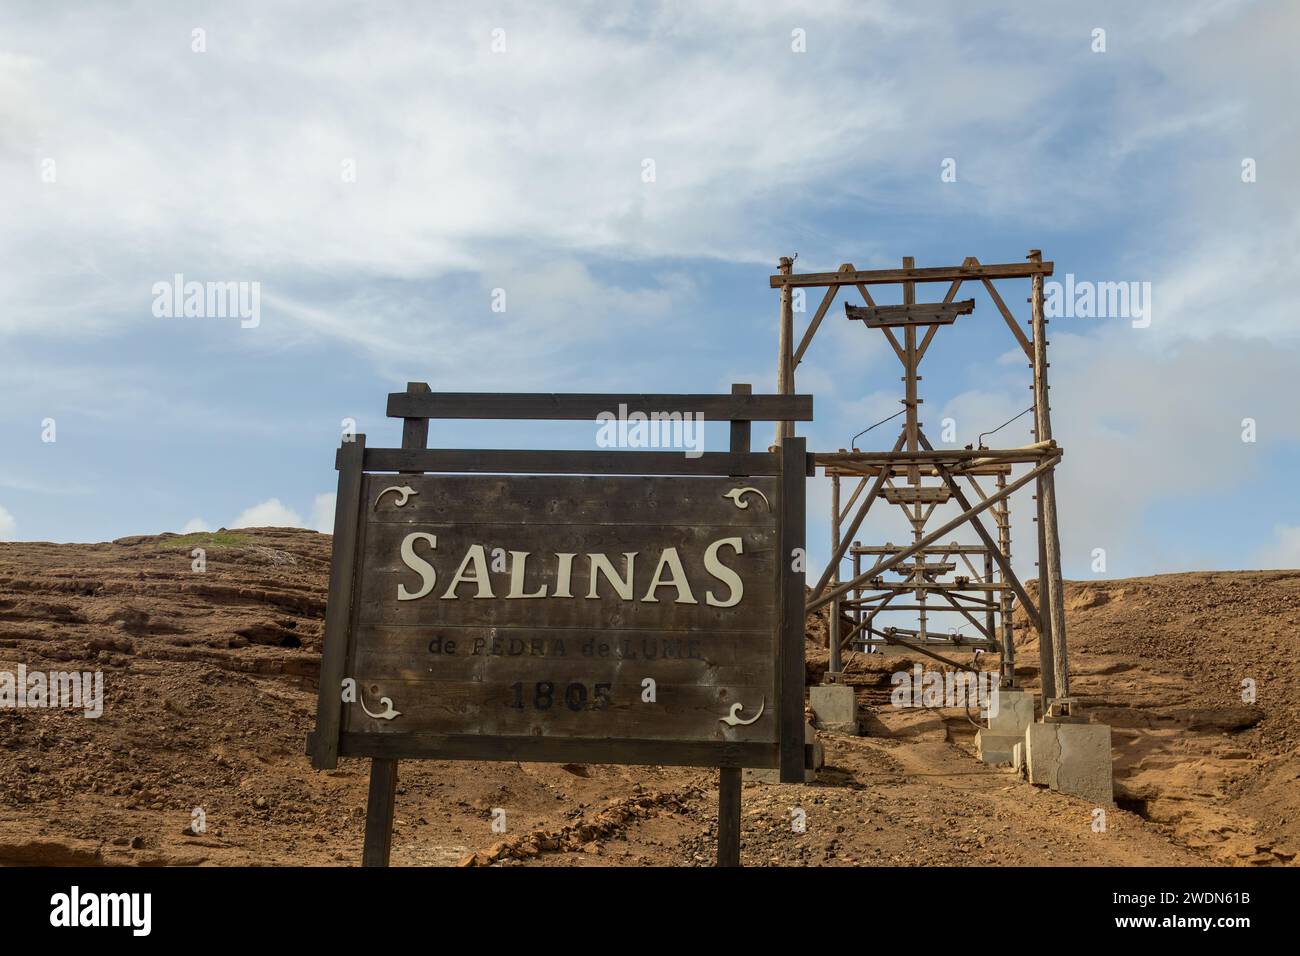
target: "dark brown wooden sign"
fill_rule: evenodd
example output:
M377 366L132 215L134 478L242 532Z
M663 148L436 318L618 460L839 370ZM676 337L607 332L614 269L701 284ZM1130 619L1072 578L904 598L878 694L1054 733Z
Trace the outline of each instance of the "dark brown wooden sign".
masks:
M367 449L362 434L340 447L335 539L316 730L307 743L315 767L334 767L338 757L510 760L780 768L783 780L803 780L804 482L812 467L802 439L788 439L773 452L749 452L749 420L807 420L812 400L805 396L753 396L742 386L732 396L436 395L414 385L388 402L407 422L403 449ZM733 448L727 452L618 451L572 452L426 449L427 413L451 417L585 418L621 405L648 411L730 415Z

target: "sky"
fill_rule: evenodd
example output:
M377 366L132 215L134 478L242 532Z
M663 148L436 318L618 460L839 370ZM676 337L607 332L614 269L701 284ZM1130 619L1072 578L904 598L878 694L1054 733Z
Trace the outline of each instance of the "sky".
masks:
M386 394L416 380L447 391L726 392L734 381L774 391L779 294L767 284L781 255L797 255L795 271L959 264L1016 262L1040 248L1060 283L1137 283L1146 315L1057 316L1049 326L1054 437L1066 451L1057 475L1064 569L1071 578L1300 566L1300 329L1291 288L1300 256L1296 37L1300 6L1247 0L1071 4L916 2L565 4L116 3L77 7L12 0L0 10L0 436L0 540L101 541L129 535L262 525L332 528L335 448L349 419L374 447L400 444L400 423L384 418ZM966 285L976 310L938 335L922 366L922 421L937 445L964 446L1030 405L1027 362L982 290ZM797 390L815 395L815 421L799 429L817 451L844 448L857 431L899 410L901 366L881 335L846 320L838 300L796 373ZM595 424L435 423L430 443L447 447L596 447ZM257 312L189 317L158 290L182 282L241 283ZM814 566L829 556L829 483L809 482L809 547ZM874 508L860 539L904 541L900 517ZM1034 535L1028 490L1013 497L1013 549ZM1005 447L1030 441L1027 415L988 439ZM1027 280L1001 286L1009 307L1027 320ZM894 422L858 439L863 450L892 445ZM1031 576L1032 555L1019 547L1016 565ZM816 299L794 318L800 334Z

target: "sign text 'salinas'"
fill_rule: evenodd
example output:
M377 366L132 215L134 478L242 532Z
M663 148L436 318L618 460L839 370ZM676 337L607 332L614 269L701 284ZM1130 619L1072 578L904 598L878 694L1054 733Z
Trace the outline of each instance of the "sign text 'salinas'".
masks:
M404 478L405 500L387 491L394 483L389 476L367 476L363 486L367 503L352 660L360 707L346 709L346 732L622 737L649 740L775 740L776 582L776 519L770 505L777 492L775 480L679 477L425 476ZM372 716L386 697L401 717ZM727 723L738 703L746 724Z

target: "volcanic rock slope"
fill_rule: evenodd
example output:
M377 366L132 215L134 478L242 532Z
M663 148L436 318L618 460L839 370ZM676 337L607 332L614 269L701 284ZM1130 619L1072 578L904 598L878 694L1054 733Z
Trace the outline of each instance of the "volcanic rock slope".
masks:
M0 709L0 864L210 865L353 864L360 858L368 763L345 759L334 772L312 771L303 749L313 722L330 547L329 536L289 529L243 529L196 535L139 536L101 544L0 543L0 670L99 670L104 674L105 710L94 720L66 710ZM871 737L822 736L828 764L815 785L745 785L743 857L747 864L828 865L896 864L1285 864L1293 861L1300 831L1296 634L1300 619L1300 572L1181 575L1070 585L1070 640L1076 692L1093 715L1114 725L1119 804L1100 833L1085 802L1031 787L1004 768L985 768L971 756L972 729L960 712L898 711L888 705L889 672L912 666L907 658L854 657L847 664ZM392 861L398 865L708 865L716 848L716 774L694 769L412 761L402 763ZM809 620L809 674L824 669L825 616ZM1036 681L1037 650L1021 627L1018 674L1030 686ZM493 809L505 810L506 833L492 831ZM1245 679L1255 681L1256 704L1241 701ZM203 549L206 569L194 570L195 548Z

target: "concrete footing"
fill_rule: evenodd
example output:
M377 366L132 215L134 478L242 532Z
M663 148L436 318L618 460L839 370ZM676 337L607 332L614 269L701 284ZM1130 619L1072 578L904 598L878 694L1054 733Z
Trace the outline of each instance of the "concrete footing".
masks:
M809 699L817 728L854 735L860 734L857 716L856 694L852 687L842 684L823 684L809 688Z
M1030 783L1080 797L1100 806L1113 806L1113 780L1110 726L1102 724L1086 723L1046 722L1029 725L1023 742L1025 770Z
M1017 735L995 734L985 730L979 730L975 736L977 755L982 762L992 764L1013 763L1013 749L1023 738Z
M988 714L989 731L994 734L1022 737L1027 729L1035 721L1035 695L1029 692L999 688L992 692L987 710Z
M1014 746L1023 739L1027 728L1034 723L1034 695L1028 692L1005 689L995 689L992 694L987 708L989 728L978 732L976 736L977 753L981 761L993 764L1014 763Z

